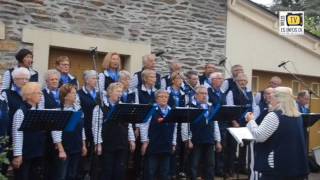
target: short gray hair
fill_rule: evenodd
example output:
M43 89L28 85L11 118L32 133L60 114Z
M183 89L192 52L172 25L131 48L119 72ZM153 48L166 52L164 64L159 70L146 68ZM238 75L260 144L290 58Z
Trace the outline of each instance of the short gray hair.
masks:
M97 72L94 70L85 70L83 73L83 78L85 81L93 77L97 77Z
M149 59L154 58L155 58L157 57L153 54L146 54L148 55L144 55L142 58L142 62L144 67L148 60L149 62Z
M167 93L165 94L169 95L169 92L166 90L164 89L160 89L156 91L155 94L155 98L157 98L160 94Z
M27 75L29 79L31 75L30 76L30 72L27 68L23 67L19 67L19 68L14 69L12 73L12 78L14 79L18 77L20 75Z
M47 79L53 75L56 75L58 78L59 80L61 76L60 72L55 69L50 69L45 73L44 78L45 80L49 80Z
M237 80L241 79L239 78L241 77L246 78L244 79L248 80L248 78L246 74L244 73L240 73L234 78Z
M197 86L195 90L196 94L198 94L200 90L205 89L207 92L207 87L203 85L199 85L201 86Z
M119 72L120 80L127 77L127 78L131 78L131 74L127 71L126 70L122 70Z
M220 72L215 72L210 74L210 78L211 80L215 78L222 77L220 78L224 78L224 75Z
M152 73L156 74L156 71L148 69L144 69L146 70L143 70L141 74L142 80L144 83L147 76L148 76Z

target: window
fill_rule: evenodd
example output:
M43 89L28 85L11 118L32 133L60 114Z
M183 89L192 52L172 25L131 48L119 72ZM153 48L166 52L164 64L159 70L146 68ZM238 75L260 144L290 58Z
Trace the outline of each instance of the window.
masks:
M292 87L293 95L296 96L297 96L297 95L300 90L300 82L295 80L292 80Z
M312 83L311 85L311 89L315 94L315 95L319 96L320 92L319 93L320 89L320 83ZM312 96L313 99L319 99L315 96Z
M252 88L251 88L253 93L257 93L259 90L259 76L252 76Z

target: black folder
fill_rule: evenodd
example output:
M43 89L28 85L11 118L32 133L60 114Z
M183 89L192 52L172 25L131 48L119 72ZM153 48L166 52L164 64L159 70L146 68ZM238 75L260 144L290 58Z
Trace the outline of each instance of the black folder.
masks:
M228 105L222 105L213 118L217 121L229 121L241 119L245 112L246 114L248 107L249 106L235 105L230 106Z
M205 110L205 109L194 108L182 107L178 107L171 109L168 114L164 119L163 122L172 123L189 123L195 120L201 115L202 115Z
M51 110L27 110L27 111L24 116L24 119L19 129L19 131L62 131L64 130L69 131L73 131L80 120L81 119L81 115L82 113L80 111L76 112L71 111Z
M316 123L320 118L320 113L303 113L302 115L304 126L305 127L310 127L314 125L314 123Z
M110 110L107 118L106 121L115 121L119 123L143 123L144 119L150 114L153 107L152 105L144 104L134 104L124 103L120 103L116 105Z

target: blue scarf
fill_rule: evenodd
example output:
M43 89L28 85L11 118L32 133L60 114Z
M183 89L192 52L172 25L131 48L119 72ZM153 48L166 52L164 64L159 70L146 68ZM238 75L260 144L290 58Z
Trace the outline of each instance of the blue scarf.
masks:
M120 71L115 71L110 69L108 70L107 71L109 75L112 79L113 80L116 82L118 82L120 77L119 72Z

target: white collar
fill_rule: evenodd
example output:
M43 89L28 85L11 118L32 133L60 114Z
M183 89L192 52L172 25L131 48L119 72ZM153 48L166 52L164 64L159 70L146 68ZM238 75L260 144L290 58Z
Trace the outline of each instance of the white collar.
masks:
M87 94L89 93L85 86L82 86L82 89L86 95ZM95 88L96 93L97 92L97 88Z
M211 85L209 89L211 89L212 92L215 92L216 91L215 88L214 89ZM221 93L224 93L224 91L220 86L219 90L220 88Z
M106 77L110 77L110 76L107 70L104 70L103 73Z
M144 84L141 85L141 90L147 92L148 91ZM157 89L153 86L151 89L152 92L155 92L156 90Z
M132 94L130 93L136 92L130 88L126 91L127 94Z
M179 88L179 91L181 95L185 95L185 93L182 89L182 88L183 87ZM170 95L172 87L173 86L169 86L168 88L167 86L167 90Z

